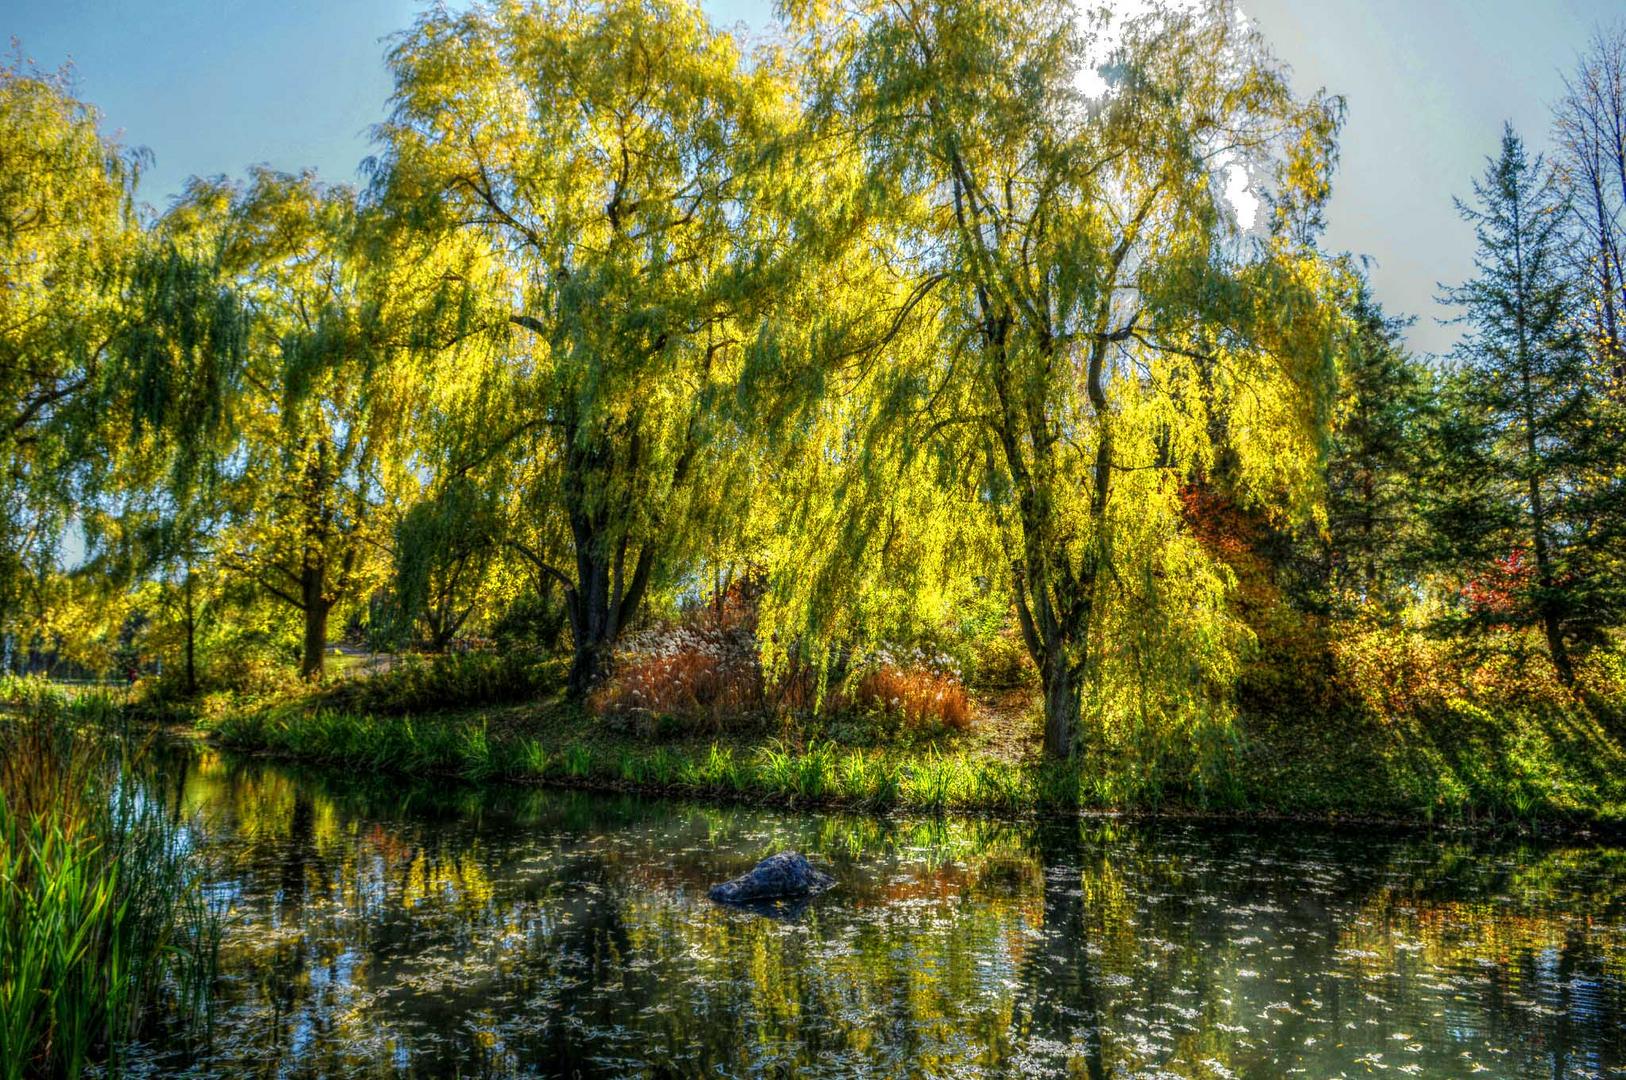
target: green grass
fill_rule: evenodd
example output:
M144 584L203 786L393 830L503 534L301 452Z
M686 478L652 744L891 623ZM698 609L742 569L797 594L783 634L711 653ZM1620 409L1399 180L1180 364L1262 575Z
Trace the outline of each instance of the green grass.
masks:
M253 704L200 709L203 726L226 745L369 770L643 790L798 806L828 805L935 812L1068 813L1081 810L1403 820L1457 824L1626 825L1626 654L1600 649L1588 660L1588 695L1578 697L1557 684L1540 662L1512 647L1476 651L1416 634L1371 631L1335 653L1288 654L1251 668L1232 705L1192 709L1161 717L1119 702L1103 701L1085 724L1083 755L1071 764L1046 763L1038 755L1038 720L1030 697L989 698L970 729L904 741L876 718L741 716L710 728L593 717L548 696L559 673L547 664L487 655L431 661L337 688Z
M200 891L198 870L181 843L176 823L155 800L143 799L130 779L141 767L126 741L102 734L111 714L108 700L88 694L69 699L35 687L25 715L0 724L0 973L0 1077L79 1076L93 1063L118 1068L120 1050L159 1014L182 1017L181 1039L206 1033L219 928Z
M1284 730L1266 729L1249 755L1250 785L1286 811L1311 813L1374 805L1405 816L1431 821L1626 823L1626 752L1613 726L1577 706L1496 710L1458 699L1417 714L1385 717L1343 717L1333 724L1297 723Z
M799 747L782 740L693 743L651 746L640 740L584 730L591 725L559 707L537 730L494 734L486 718L477 713L434 717L404 717L282 707L229 715L211 724L212 735L227 746L373 770L454 775L473 780L497 779L539 781L782 802L789 805L846 805L876 809L988 810L1019 812L1030 809L1052 789L1037 782L1044 774L1020 765L983 758L968 752L909 753L884 749L840 747L825 741Z
M205 726L225 746L369 770L562 784L802 806L1023 815L1087 810L1338 818L1381 818L1468 824L1626 824L1626 760L1613 736L1583 714L1499 716L1458 702L1451 713L1398 721L1359 717L1318 718L1316 722L1260 722L1229 734L1236 747L1221 767L1204 773L1196 756L1145 750L1098 751L1068 765L1009 759L969 740L922 747L850 747L820 738L798 743L766 734L741 733L709 739L682 738L652 745L649 739L617 732L562 704L407 716L356 712L329 707L319 699L289 701L218 717Z

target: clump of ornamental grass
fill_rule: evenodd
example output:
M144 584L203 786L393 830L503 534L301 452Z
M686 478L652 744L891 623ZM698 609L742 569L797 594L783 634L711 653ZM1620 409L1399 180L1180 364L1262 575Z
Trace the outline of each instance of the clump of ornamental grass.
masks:
M659 625L631 637L618 652L612 675L593 694L588 704L593 713L643 734L701 730L719 734L772 713L787 719L857 719L873 735L927 737L970 729L971 705L958 670L946 654L918 649L898 651L884 646L866 654L847 654L836 664L838 677L820 678L823 669L795 656L776 674L763 670L757 635L757 604L761 590L737 585L713 602L690 609L677 622Z
M892 723L909 733L930 735L948 731L963 732L971 728L971 704L958 673L946 656L927 654L918 649L900 657L884 649L867 660L850 681L846 704L860 713Z
M140 763L126 743L76 725L79 711L49 704L0 723L0 1078L80 1075L89 1065L104 1064L117 1072L121 1048L164 1017L181 1026L168 1037L185 1039L205 1033L218 939L218 919L203 899L199 869L182 841L181 829L156 800L144 797L135 778Z
M664 723L719 732L744 720L762 715L766 704L765 683L756 643L754 605L730 601L696 607L674 624L658 626L633 636L618 653L613 676L597 689L588 703L593 714L652 732Z

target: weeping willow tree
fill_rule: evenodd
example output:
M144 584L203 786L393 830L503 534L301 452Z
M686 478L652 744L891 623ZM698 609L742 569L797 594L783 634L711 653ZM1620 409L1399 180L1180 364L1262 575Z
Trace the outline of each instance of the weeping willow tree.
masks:
M671 580L743 503L745 433L730 416L743 349L776 285L800 272L786 254L800 239L773 208L785 205L778 189L801 178L776 158L775 144L795 120L794 100L772 53L748 59L729 36L712 28L696 6L677 0L554 1L432 10L396 42L390 61L395 78L394 113L380 129L379 184L391 209L427 235L481 249L448 281L448 305L464 313L465 327L440 363L482 369L509 387L473 395L480 416L462 468L473 473L506 458L508 480L525 492L515 542L564 593L575 645L569 686L578 696L604 675L617 639L662 580Z
M422 379L407 342L432 270L394 247L368 206L349 188L323 184L310 174L295 176L260 170L245 185L197 180L157 226L172 262L226 291L200 285L168 289L153 324L174 338L169 346L144 349L130 379L138 415L152 416L155 429L192 448L187 460L211 462L207 489L185 483L196 469L178 469L169 492L213 523L208 552L217 566L298 615L301 625L301 675L321 677L333 610L366 595L387 569L397 496L412 486L408 433ZM223 414L202 425L190 419L179 390L213 387L202 399Z
M779 553L781 626L884 596L942 601L943 590L885 587L894 572L979 574L1008 588L1024 641L1043 678L1046 754L1073 755L1086 688L1177 713L1228 677L1243 631L1226 613L1227 574L1190 528L1186 498L1198 484L1290 514L1312 507L1341 333L1345 282L1312 246L1333 157L1339 103L1292 96L1283 73L1230 3L1157 11L1124 23L1053 0L904 0L793 5L790 14L816 60L812 98L884 197L889 216L871 222L874 257L892 283L868 294L872 334L834 334L859 349L830 347L818 355L845 389L806 412L817 447L800 458L803 481L829 494L792 513ZM1265 224L1246 229L1228 192L1247 179L1271 212ZM809 573L800 551L818 552L823 570Z
M144 591L157 626L152 637L175 644L185 689L198 688L198 636L220 592L221 578L213 558L213 545L226 515L224 479L233 450L232 408L242 395L241 379L251 327L249 313L222 267L214 238L162 224L143 232L126 274L123 295L126 323L99 378L92 404L78 419L83 441L99 451L87 456L75 508L86 550L78 574L95 582L105 601L115 606Z
M93 455L84 422L102 371L125 326L122 282L140 232L131 203L139 159L102 134L95 110L74 97L66 75L41 72L18 60L0 67L0 270L0 634L17 631L31 581L39 582L57 565L82 464Z

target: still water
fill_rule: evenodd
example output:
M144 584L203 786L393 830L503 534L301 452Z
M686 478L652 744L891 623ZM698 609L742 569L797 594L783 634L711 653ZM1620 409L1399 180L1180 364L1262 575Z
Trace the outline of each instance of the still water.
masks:
M212 898L227 914L213 1043L200 1055L149 1047L153 1072L232 1076L1082 1076L1089 1077L1626 1076L1626 849L1464 841L1460 838L1100 823L1048 828L977 821L893 821L510 788L460 789L309 772L201 753L166 768L162 796L196 822L195 839L211 864ZM836 874L839 886L802 909L770 917L712 905L705 889L783 848L798 848Z

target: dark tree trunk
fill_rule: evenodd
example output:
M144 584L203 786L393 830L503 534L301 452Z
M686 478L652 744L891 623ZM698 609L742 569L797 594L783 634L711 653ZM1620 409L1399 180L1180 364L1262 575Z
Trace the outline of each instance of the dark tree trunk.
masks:
M197 689L197 681L195 655L196 620L193 577L188 565L183 585L184 621L185 636L184 649L185 670L184 675L186 692L188 696L195 694Z
M577 583L568 595L573 644L572 662L566 686L571 699L581 700L608 675L610 655L617 629L610 626L610 576L608 562L598 549L592 523L578 516L572 523L576 549Z
M1572 689L1575 685L1575 671L1563 635L1560 618L1551 605L1547 605L1542 618L1543 628L1554 669L1562 685Z
M1050 651L1050 656L1042 669L1044 690L1044 748L1046 756L1057 759L1068 759L1073 755L1078 735L1081 710L1081 689L1077 671L1066 661L1064 650L1057 648Z
M424 620L429 632L429 647L431 652L441 653L447 650L461 625L462 620L455 618L448 607L432 608L426 615Z
M301 578L304 625L303 645L300 671L302 679L321 681L325 675L325 658L328 630L328 619L332 603L325 590L325 576L323 564L317 559L306 566Z
M1073 659L1076 650L1069 648L1072 640L1060 625L1043 594L1043 584L1025 581L1018 568L1015 591L1015 605L1022 637L1040 675L1043 688L1044 726L1043 750L1046 757L1053 760L1067 760L1076 752L1079 737L1083 681L1083 665ZM1083 603L1073 614L1087 623L1089 606Z
M599 684L609 677L611 666L609 662L613 646L609 641L588 639L575 645L567 682L567 693L572 700L581 701Z
M603 541L603 529L585 515L575 515L572 522L577 562L576 584L565 592L573 640L572 663L567 682L567 692L572 699L579 701L611 674L614 650L622 630L633 621L640 607L653 566L654 549L646 545L639 550L630 576L626 574L627 539L622 538L612 546Z
M1527 373L1525 378L1527 454L1532 470L1528 482L1533 549L1538 581L1542 591L1538 607L1538 612L1556 675L1565 687L1573 687L1575 682L1574 670L1564 638L1560 610L1554 594L1555 579L1548 539L1547 510L1541 485L1533 469L1540 461L1535 441L1533 409L1530 404L1530 381Z
M1546 512L1539 482L1533 475L1529 481L1530 500L1532 513L1532 537L1538 580L1542 593L1538 608L1541 623L1555 672L1564 687L1573 687L1575 683L1574 669L1564 638L1560 609L1554 594L1555 581L1547 538ZM1533 437L1530 455L1534 456Z

